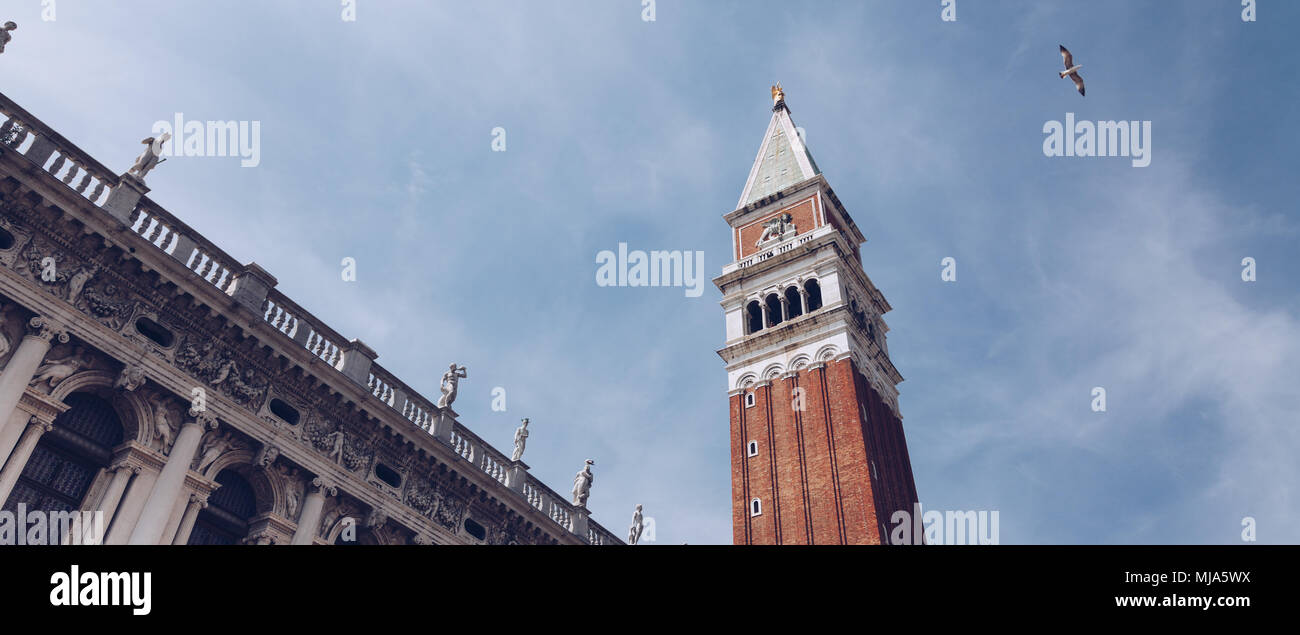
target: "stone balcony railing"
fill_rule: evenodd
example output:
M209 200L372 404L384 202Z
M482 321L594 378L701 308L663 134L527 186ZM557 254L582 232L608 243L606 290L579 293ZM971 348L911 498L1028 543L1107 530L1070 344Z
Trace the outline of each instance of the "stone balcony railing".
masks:
M256 265L243 265L159 205L144 196L148 189L132 177L119 177L0 92L0 153L6 149L18 152L134 232L257 315L277 331L324 362L326 366L367 388L376 401L395 411L417 428L445 444L452 454L501 483L560 526L591 544L622 544L612 533L588 518L588 510L576 506L527 473L526 465L515 463L460 423L449 409L441 409L374 361L378 356L361 342L346 338L276 289L274 278Z
M725 265L723 269L724 275L733 271L760 263L773 257L783 254L811 241L818 237L834 233L834 226L825 225L810 232L797 234L748 257Z

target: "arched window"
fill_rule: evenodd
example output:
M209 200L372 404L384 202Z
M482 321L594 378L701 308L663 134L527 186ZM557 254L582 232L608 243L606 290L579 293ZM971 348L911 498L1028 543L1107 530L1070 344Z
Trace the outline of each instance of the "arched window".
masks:
M221 486L209 496L209 505L199 513L187 544L192 545L229 545L238 544L247 536L249 520L256 514L256 499L252 486L238 473L229 469L220 471L215 480Z
M802 300L797 286L791 286L785 290L784 294L788 308L789 319L792 319L803 314L802 307Z
M73 393L63 401L71 407L54 420L55 427L43 435L29 458L3 507L7 511L15 511L20 503L29 510L54 511L71 511L79 509L99 470L108 466L113 448L123 441L123 427L113 407L105 400L89 393Z
M751 516L756 516L761 515L761 499L755 498L751 500L750 506Z
M762 310L758 301L751 301L746 308L746 317L747 334L752 334L758 332L763 328L762 315Z
M813 279L807 281L804 286L807 297L808 312L810 313L819 309L822 307L822 298L820 286L817 280Z
M768 314L767 327L776 326L782 322L782 309L780 300L778 294L771 294L766 297L765 302Z

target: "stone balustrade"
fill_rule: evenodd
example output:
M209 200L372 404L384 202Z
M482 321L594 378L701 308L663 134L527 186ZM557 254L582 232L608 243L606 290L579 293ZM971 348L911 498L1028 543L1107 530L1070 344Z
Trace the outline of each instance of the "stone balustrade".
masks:
M0 93L0 116L4 117L0 128L0 145L18 151L74 191L97 205L105 201L110 191L118 185L119 179L108 169L39 121L4 95Z

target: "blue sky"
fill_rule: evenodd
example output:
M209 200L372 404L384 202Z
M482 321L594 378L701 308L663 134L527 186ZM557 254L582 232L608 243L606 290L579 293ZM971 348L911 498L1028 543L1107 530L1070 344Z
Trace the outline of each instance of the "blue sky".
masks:
M343 22L338 1L185 2L57 0L55 22L41 22L41 0L6 0L2 16L21 25L0 61L0 89L109 167L125 172L154 122L174 118L261 121L261 166L242 169L234 158L175 158L150 174L151 197L242 261L256 261L278 277L280 289L337 330L379 350L380 363L429 396L451 360L470 367L455 408L476 433L505 449L520 416L533 419L526 459L535 475L564 492L585 458L596 459L591 507L597 520L622 535L637 502L656 520L658 543L727 543L731 537L722 313L716 288L689 299L678 289L597 287L595 254L615 248L704 250L708 277L719 274L731 247L724 215L736 204L770 115L769 85L779 79L816 160L865 235L863 266L896 309L886 316L917 488L928 510L999 509L1002 543L1240 543L1242 517L1255 517L1260 542L1299 542L1300 306L1297 296L1300 180L1295 178L1298 4L1261 0L1256 23L1243 23L1237 0L1041 2L958 1L958 22L941 22L939 1L793 2L658 0L656 22L642 22L640 0L471 3L359 0L356 22ZM1122 158L1047 158L1042 125L1069 112L1084 120L1151 120L1153 163L1139 170ZM1073 50L1089 89L1085 99L1059 77L1059 42ZM350 255L358 262L358 282L342 283L339 262ZM1258 262L1258 281L1242 283L1240 261L1249 255ZM1089 410L1094 385L1108 389L1106 414ZM944 256L959 263L956 284L939 281ZM491 389L506 388L508 412L491 411ZM492 128L506 128L508 151L491 152Z

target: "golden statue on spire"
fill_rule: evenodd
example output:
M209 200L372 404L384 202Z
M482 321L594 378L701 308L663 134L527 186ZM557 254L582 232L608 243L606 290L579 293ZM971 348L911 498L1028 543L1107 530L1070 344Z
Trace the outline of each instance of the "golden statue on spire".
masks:
M778 83L771 87L771 94L775 105L784 101L784 91L779 81Z

